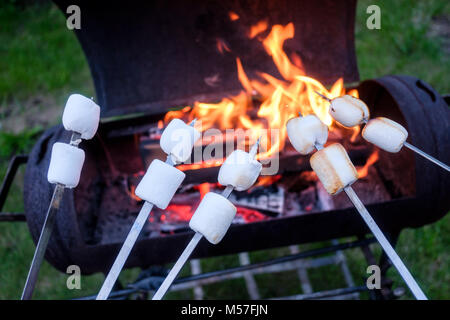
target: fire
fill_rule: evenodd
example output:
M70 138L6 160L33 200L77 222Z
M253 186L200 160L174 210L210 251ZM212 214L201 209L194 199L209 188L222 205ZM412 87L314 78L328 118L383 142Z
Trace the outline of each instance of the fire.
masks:
M229 17L231 21L235 21L239 19L240 18L238 14L232 11L229 12Z
M136 186L132 185L130 187L130 191L129 193L130 197L136 201L142 201L142 199L135 194L135 192Z
M261 20L263 21L260 21L256 24L252 26L251 27L248 36L251 39L255 37L259 34L263 32L268 29L268 24L266 20Z
M352 130L353 130L352 136L350 138L350 142L354 143L359 134L361 129L360 130L360 126L356 126L351 129Z
M218 50L221 54L224 54L226 52L224 51L231 52L230 48L228 46L225 41L219 38L217 38L216 41L216 46Z
M364 166L358 169L357 170L358 176L359 178L363 178L367 176L368 174L369 167L371 166L378 161L379 157L378 150L377 148L369 157L366 162Z
M208 183L203 183L199 185L198 184L198 188L200 193L200 198L203 199L204 195L210 191L210 184Z
M282 78L282 80L261 71L258 75L261 79L249 79L240 59L236 57L237 74L243 89L239 94L229 97L225 97L218 103L195 102L193 107L187 107L177 111L170 111L165 115L164 122L168 123L171 119L183 117L189 120L196 118L202 121L202 131L214 127L224 130L241 128L246 130L251 129L252 139L256 140L261 134L261 129L268 129L269 134L271 129L279 129L278 139L269 145L269 136L263 136L261 145L266 149L258 154L258 159L270 157L284 148L286 137L286 123L290 118L298 116L299 112L304 115L314 113L327 125L332 129L334 121L328 113L329 103L318 96L314 91L317 91L331 98L346 94L342 77L338 79L330 89L325 88L320 82L306 75L300 56L295 53L291 54L292 62L283 49L284 41L294 38L294 25L290 23L286 25L273 25L269 33L265 38L259 39L268 55L270 55ZM251 27L247 36L253 38L265 31L268 27L265 20ZM352 89L346 93L358 97L358 91ZM262 103L258 107L254 105L254 98ZM230 14L230 20L239 19L234 15ZM194 169L191 164L188 169ZM220 50L224 49L221 43Z

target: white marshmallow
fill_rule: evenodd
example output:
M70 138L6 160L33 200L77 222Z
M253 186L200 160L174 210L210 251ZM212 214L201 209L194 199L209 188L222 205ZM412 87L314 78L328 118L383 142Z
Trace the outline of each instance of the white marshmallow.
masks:
M361 100L352 96L348 95L343 96L339 97L332 100L330 105L329 112L330 114L337 122L346 127L351 127L356 126L368 120L370 115L369 110L366 104Z
M358 179L358 174L349 157L345 149L341 144L336 143L316 152L316 153L311 156L310 161L311 166L329 194L338 194L343 188L352 184Z
M73 188L78 185L83 165L85 158L85 154L83 150L65 143L57 142L53 144L49 168L48 171L47 178L50 183L58 183L63 185L68 188Z
M188 160L192 152L192 149L195 143L200 137L200 132L196 130L193 126L188 125L179 119L173 119L168 125L163 132L160 139L160 145L163 151L172 157L173 163L180 163Z
M379 117L369 121L362 131L363 138L369 142L374 144L380 148L386 151L394 153L399 151L402 147L408 136L407 130L402 126L396 122L384 117Z
M210 243L215 244L219 243L226 233L237 211L236 207L226 198L218 194L210 192L205 195L190 221L189 225L191 229L202 234Z
M166 209L169 203L185 177L185 173L175 168L170 165L159 160L153 160L144 176L138 185L135 190L135 194L140 198L153 204L161 209Z
M314 150L316 143L322 145L327 141L328 135L328 128L317 116L313 115L306 115L308 116L294 118L289 120L286 125L289 139L294 148L302 155L306 155L310 153Z
M242 150L235 150L226 159L219 170L218 181L221 185L226 186L231 185L238 191L242 191L248 189L254 184L262 169L262 164L256 160L248 153Z
M92 100L79 94L72 94L68 99L63 114L62 121L65 129L69 131L73 131L81 134L81 139L91 139L95 134L98 128L100 117L100 107Z

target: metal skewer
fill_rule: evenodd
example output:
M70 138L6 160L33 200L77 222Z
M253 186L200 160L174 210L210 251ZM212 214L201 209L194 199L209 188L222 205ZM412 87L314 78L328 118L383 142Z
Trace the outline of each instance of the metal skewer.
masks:
M428 154L424 152L416 147L407 142L404 142L404 146L415 152L423 157L428 160L441 167L446 170L450 172L450 166L447 165Z
M344 190L348 197L354 205L369 228L399 273L417 300L428 300L427 298L413 277L396 252L382 232L365 207L351 186L346 186Z
M427 298L413 277L385 236L372 217L351 186L344 187L344 191L359 213L385 252L415 297L419 300L427 300ZM323 146L316 144L315 149L319 150L323 149Z
M407 142L404 142L404 146L415 152L423 157L428 160L448 171L450 172L450 166L447 165L428 154L416 147ZM331 103L332 100L324 95L318 92L319 91L314 91L314 92L327 101ZM366 123L368 122L367 119L363 122Z
M145 202L140 211L134 222L132 227L119 252L103 284L95 300L106 300L113 288L121 272L130 253L133 248L136 241L145 224L150 213L153 208L153 204L149 202L145 201ZM172 160L170 155L167 155L166 163L173 166L175 165ZM193 127L195 124L197 119L194 119L189 125Z
M168 290L172 284L178 274L204 235L196 232L191 240L188 244L183 252L178 259L161 285L152 298L152 300L161 300ZM221 195L226 198L230 196L235 187L229 185L222 191ZM255 157L257 152L261 137L260 137L255 144L254 144L249 152L250 156Z
M27 300L31 299L37 280L41 265L43 261L47 246L53 230L56 219L56 215L59 208L65 190L65 186L61 184L56 184L46 215L43 227L35 251L24 288L22 293L21 300ZM70 141L70 145L77 146L81 141L81 134L73 132Z

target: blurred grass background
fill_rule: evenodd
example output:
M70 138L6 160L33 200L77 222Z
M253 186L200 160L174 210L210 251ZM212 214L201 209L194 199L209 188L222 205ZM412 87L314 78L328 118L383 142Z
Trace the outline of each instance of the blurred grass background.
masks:
M31 2L0 0L0 180L4 177L8 161L14 154L27 153L42 130L60 121L65 100L70 92L78 92L87 96L95 96L93 85L85 58L75 35L66 29L64 16L55 6L47 1ZM358 62L361 80L389 74L406 74L416 76L428 82L441 93L450 93L449 75L450 71L450 2L446 0L420 1L401 0L397 1L375 1L381 8L381 30L367 30L366 25L366 9L373 1L358 1L355 33ZM450 261L448 249L450 237L450 218L448 214L443 220L420 229L406 230L401 234L397 248L399 253L428 296L434 299L450 299ZM5 223L0 223L0 299L19 299L35 248L25 223ZM96 293L101 286L103 274L82 277L82 289L70 291L65 286L67 275L60 273L45 262L42 268L34 298L41 299L67 299ZM300 283L295 272L287 272L278 274L256 276L262 298L301 293ZM231 280L223 284L204 286L205 299L248 298L244 280ZM342 276L334 266L320 268L309 272L314 290L334 289L343 286ZM350 250L345 253L356 284L362 284L365 276L366 263L359 250ZM23 168L14 184L3 212L23 212L22 186ZM203 272L239 265L236 255L201 260ZM250 254L252 262L273 258L288 253L286 248L254 252ZM121 279L124 284L134 281L139 271L135 269L122 272ZM169 294L168 298L193 298L192 291ZM395 286L405 286L392 267L388 274L395 282ZM300 245L301 251L326 244ZM373 245L374 250L380 255L379 246ZM412 298L409 292L404 298ZM188 274L188 267L182 273Z

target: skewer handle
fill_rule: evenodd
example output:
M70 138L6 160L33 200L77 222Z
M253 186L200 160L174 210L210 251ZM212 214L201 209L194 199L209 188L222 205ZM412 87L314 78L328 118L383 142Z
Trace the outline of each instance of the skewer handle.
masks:
M408 286L415 297L419 300L427 300L427 298L411 274L395 251L380 229L367 210L353 189L349 185L343 189L347 195L356 208L367 225L380 244L383 249Z
M127 237L122 246L119 253L104 282L95 300L106 300L111 292L114 285L136 241L154 205L146 201L142 207Z
M53 195L47 212L45 220L38 242L31 265L29 271L23 292L20 300L27 300L31 299L37 280L40 268L43 261L46 250L55 222L56 218L56 214L60 206L63 194L65 189L63 185L57 184L54 189Z
M410 149L428 160L436 164L446 170L450 172L450 166L447 165L433 157L414 146L408 143L409 142L404 142L404 146Z
M180 256L175 264L170 271L168 275L163 282L151 300L161 300L170 287L172 283L192 253L203 236L199 233L197 231L183 252Z

